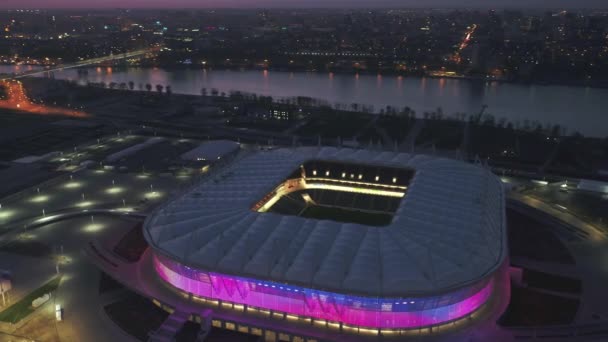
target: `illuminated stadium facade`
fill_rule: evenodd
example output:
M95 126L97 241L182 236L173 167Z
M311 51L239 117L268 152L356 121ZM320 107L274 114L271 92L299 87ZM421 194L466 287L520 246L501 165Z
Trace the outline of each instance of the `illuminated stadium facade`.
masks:
M487 170L461 162L421 155L334 148L299 148L261 152L240 160L161 208L148 218L145 225L146 238L154 250L154 264L157 274L171 287L200 298L296 317L305 317L341 326L388 330L407 329L438 325L465 317L478 309L492 296L499 273L505 271L506 245L504 195L501 183Z

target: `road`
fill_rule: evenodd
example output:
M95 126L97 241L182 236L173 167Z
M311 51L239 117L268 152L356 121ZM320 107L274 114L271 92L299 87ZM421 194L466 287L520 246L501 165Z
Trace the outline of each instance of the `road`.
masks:
M0 109L8 109L16 111L23 112L30 114L45 115L60 115L80 118L84 118L89 115L84 112L73 109L55 107L42 104L35 103L28 97L24 88L21 82L16 80L0 80L0 86L5 87L7 95L5 100L0 100Z

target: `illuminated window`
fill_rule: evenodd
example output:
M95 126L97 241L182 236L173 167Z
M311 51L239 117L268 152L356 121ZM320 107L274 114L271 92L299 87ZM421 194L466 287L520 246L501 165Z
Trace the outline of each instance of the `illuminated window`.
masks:
M272 331L268 331L268 329L265 333L265 341L276 341L276 333Z
M235 324L230 322L226 322L225 327L225 329L230 330L235 330L236 328Z
M212 320L212 325L213 327L222 328L222 322L219 320Z

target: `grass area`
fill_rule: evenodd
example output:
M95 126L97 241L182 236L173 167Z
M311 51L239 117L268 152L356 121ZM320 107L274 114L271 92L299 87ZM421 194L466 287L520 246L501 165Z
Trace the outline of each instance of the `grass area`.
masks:
M523 281L531 287L540 288L553 291L571 293L577 294L581 293L581 281L578 279L554 275L538 271L528 270L530 269L524 269L523 274Z
M105 306L104 309L110 319L128 334L142 341L147 341L149 332L158 329L169 315L166 311L153 304L150 300L132 292L126 298L120 301Z
M579 299L568 298L539 292L531 289L512 286L511 299L507 309L498 322L501 326L514 327L525 327L540 326L563 325L570 324L574 319L580 303Z
M113 251L120 256L130 262L137 262L148 247L148 244L143 235L143 222L140 222L131 229L118 243L114 248Z
M348 113L344 113L323 115L313 118L305 125L299 128L296 133L302 136L310 136L315 137L319 135L324 138L335 138L340 137L344 140L351 139L373 119L372 115L368 115L359 113Z
M33 257L44 258L49 257L52 253L52 248L48 245L40 242L34 241L13 240L0 248L0 251L3 252L20 255Z
M464 124L462 121L444 120L426 120L425 125L416 138L416 145L422 145L426 144L433 145L437 148L442 149L458 149L462 144L464 137Z
M512 161L517 159L511 154L503 154L504 151L515 151L516 147L516 133L511 130L494 127L484 126L472 126L470 129L470 143L473 154L477 154L482 158L489 157L503 161Z
M415 121L406 117L394 116L379 116L375 124L369 127L359 136L358 141L362 144L366 146L370 141L374 142L382 140L382 137L376 129L384 130L390 139L399 143L403 142L409 132Z
M509 254L514 257L522 257L540 261L553 262L564 264L574 264L575 260L564 243L553 233L551 226L512 209L507 208L507 217L509 248Z
M32 307L32 301L39 297L43 296L45 294L54 292L58 287L61 280L61 275L53 279L32 292L0 313L0 321L16 323L36 310Z
M332 220L341 222L354 223L365 225L380 226L389 225L392 219L392 214L362 212L364 211L322 206L310 206L302 212L300 216L304 217L325 220Z
M104 272L101 272L100 280L99 285L99 293L101 294L124 288L124 286L112 278Z

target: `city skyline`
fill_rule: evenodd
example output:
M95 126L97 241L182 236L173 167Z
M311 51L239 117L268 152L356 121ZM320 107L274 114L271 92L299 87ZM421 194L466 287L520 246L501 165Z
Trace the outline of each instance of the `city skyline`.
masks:
M291 0L226 0L222 1L214 0L199 1L195 0L178 0L174 1L160 0L111 0L102 2L74 0L58 0L50 2L43 0L7 0L0 4L0 9L45 8L61 9L78 8L87 8L91 9L100 8L325 8L329 7L334 8L441 8L608 8L608 2L600 0L583 0L574 2L569 0L557 0L553 1L539 0L526 1L522 0L505 1L501 0L465 0L456 2L451 0L431 0L423 2L408 0L380 0L376 1L362 0L330 0L326 1L316 0L307 1Z

